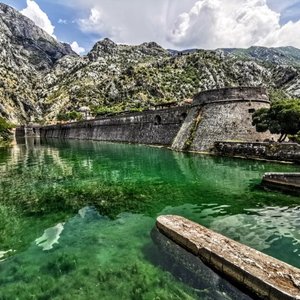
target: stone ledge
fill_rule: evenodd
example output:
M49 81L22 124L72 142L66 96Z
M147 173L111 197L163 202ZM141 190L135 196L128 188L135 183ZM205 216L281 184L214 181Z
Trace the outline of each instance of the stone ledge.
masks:
M289 162L300 163L300 144L294 143L263 142L224 141L216 141L214 144L214 153L223 156L237 157L244 158L257 159L272 160L282 162Z
M277 190L292 194L299 195L300 195L300 173L265 173L263 177L261 185L268 188Z
M201 259L207 264L246 289L250 292L255 294L262 299L282 300L289 299L300 299L300 270L296 268L249 247L241 244L212 231L198 224L178 216L159 216L156 225L160 232Z

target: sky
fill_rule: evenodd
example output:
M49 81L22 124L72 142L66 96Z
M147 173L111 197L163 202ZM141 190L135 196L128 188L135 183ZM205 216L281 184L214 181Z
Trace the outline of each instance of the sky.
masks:
M254 45L271 47L286 46L292 46L300 48L300 0L62 0L2 0L2 2L12 6L31 19L38 25L58 40L69 43L78 54L86 54L98 40L108 37L117 43L132 44L154 41L165 48L178 49L202 48L206 49L229 48L246 48Z

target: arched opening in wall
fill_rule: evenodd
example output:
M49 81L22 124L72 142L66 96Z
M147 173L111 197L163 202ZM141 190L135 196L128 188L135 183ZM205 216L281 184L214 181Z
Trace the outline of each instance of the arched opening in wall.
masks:
M255 109L253 108L249 109L248 108L248 112L251 114L253 114L255 111Z
M154 119L154 125L160 125L162 121L162 120L161 116L157 115L156 115Z
M180 115L180 122L183 123L187 116L187 114L188 113L184 112Z

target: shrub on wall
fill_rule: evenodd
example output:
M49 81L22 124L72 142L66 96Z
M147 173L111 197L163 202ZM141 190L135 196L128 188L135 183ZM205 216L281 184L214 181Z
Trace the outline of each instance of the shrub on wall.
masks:
M79 121L83 119L83 117L81 113L74 111L70 111L72 112L65 113L61 113L57 115L57 120L60 121Z

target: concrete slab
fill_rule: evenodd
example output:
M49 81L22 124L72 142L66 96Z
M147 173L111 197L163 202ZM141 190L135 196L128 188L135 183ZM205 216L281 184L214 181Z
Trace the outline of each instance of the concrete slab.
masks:
M211 267L229 278L236 283L262 299L278 299L282 300L289 299L300 299L300 270L296 268L247 246L241 244L191 221L179 216L174 216L161 216L157 218L157 227L160 232L176 243L200 258L204 262Z

